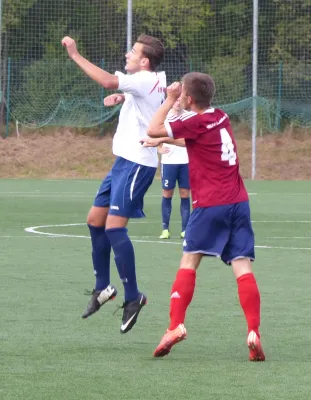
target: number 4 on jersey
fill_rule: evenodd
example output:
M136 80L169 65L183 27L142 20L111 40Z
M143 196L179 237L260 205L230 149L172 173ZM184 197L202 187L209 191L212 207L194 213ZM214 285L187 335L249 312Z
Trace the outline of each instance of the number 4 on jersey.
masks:
M220 131L222 145L221 150L222 154L221 155L221 160L224 161L228 161L230 166L231 165L236 165L236 160L237 156L235 151L234 150L234 145L232 141L232 139L229 133L226 128L221 128Z

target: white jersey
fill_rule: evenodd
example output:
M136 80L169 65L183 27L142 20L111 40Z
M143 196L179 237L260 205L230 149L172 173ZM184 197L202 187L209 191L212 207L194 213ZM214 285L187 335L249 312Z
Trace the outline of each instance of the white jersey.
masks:
M188 154L186 148L187 147L183 147L170 144L165 144L164 142L163 146L169 148L170 150L169 152L161 155L161 163L164 164L187 164L189 163ZM176 111L172 111L174 110L172 108L168 114L168 116L173 115L171 114L176 115ZM179 111L178 114L181 114L181 111Z
M167 147L171 150L169 152L161 155L161 163L164 164L188 164L189 161L187 152L186 147L183 147L170 144L165 144L164 142L163 147Z
M139 141L147 136L147 129L152 117L159 107L165 98L166 78L165 72L159 72L141 71L131 75L127 75L117 71L115 74L119 79L119 85L118 89L124 92L125 96L125 100L120 111L118 126L113 141L113 154L133 162L146 166L157 167L158 163L157 149L153 148L143 147Z

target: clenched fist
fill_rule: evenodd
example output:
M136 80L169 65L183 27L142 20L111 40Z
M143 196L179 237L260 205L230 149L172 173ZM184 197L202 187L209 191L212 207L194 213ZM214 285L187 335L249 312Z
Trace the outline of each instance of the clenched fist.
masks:
M182 86L180 82L175 82L173 83L167 87L167 97L175 101L180 97L182 89Z
M67 36L63 38L61 43L66 49L70 58L73 58L74 56L74 55L78 54L77 48L75 40L70 37Z
M104 100L104 105L107 106L114 106L120 104L124 102L124 95L122 94L114 94L107 96Z

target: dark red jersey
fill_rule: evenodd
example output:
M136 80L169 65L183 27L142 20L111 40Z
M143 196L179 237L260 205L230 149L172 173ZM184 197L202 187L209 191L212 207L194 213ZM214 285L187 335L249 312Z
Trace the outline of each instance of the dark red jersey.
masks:
M165 123L169 135L176 139L181 138L185 139L189 160L189 166L190 184L194 208L201 207L206 207L231 204L242 202L248 200L248 195L239 171L239 162L236 147L236 143L232 131L228 115L219 109L209 108L202 115L191 111L185 111L179 116L169 116Z

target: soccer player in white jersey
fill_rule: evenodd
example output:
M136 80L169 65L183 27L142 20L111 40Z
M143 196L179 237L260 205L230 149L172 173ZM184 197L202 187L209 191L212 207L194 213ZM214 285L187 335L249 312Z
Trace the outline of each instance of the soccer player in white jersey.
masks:
M175 141L178 145L168 144L163 144L158 147L158 151L161 155L161 166L162 188L162 201L161 205L162 219L162 232L159 239L170 239L170 232L169 228L172 209L172 199L177 181L178 182L180 201L180 210L182 227L180 236L184 239L185 231L190 215L190 191L188 162L189 161L184 139L179 139ZM170 115L177 115L181 114L180 101L179 98L175 103L170 112Z
M120 330L123 334L132 329L142 308L147 302L146 296L138 290L136 274L134 249L126 228L129 218L139 218L144 217L143 208L143 198L153 180L158 164L157 148L144 148L140 143L140 139L146 136L147 128L155 111L159 108L163 100L166 86L165 72L158 73L154 71L162 60L164 53L163 44L156 38L146 35L140 35L133 47L126 55L126 62L125 69L129 74L118 72L111 74L96 66L79 54L75 41L69 37L65 37L61 42L66 49L70 58L93 80L106 89L119 90L123 93L113 94L105 98L104 103L107 107L123 103L120 113L117 130L113 140L113 154L117 156L116 160L111 170L103 181L96 196L94 203L90 210L87 218L92 244L92 255L94 272L96 279L95 287L90 301L82 316L86 318L98 311L101 306L116 296L117 290L110 282L110 255L112 247L115 257L115 261L120 278L124 286L124 297L122 322Z

